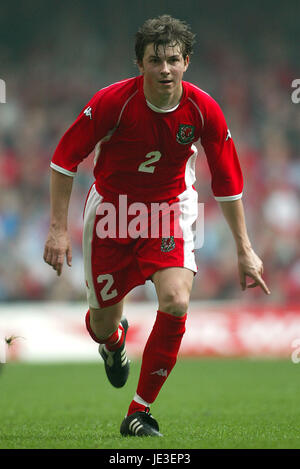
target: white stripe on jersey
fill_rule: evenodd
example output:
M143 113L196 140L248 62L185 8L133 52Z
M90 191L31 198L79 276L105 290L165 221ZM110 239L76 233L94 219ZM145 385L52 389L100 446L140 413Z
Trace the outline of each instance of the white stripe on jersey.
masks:
M183 233L184 264L183 266L197 273L197 267L194 253L195 245L194 241L193 224L197 219L198 213L198 194L197 192L191 185L188 189L178 196L179 202L180 212L179 221L180 227Z
M96 308L100 307L94 287L93 277L92 272L92 246L94 227L97 209L103 198L96 190L95 185L93 185L90 191L86 204L84 214L83 238L82 243L83 253L84 267L85 277L87 284L86 288L88 303L90 307Z
M187 188L189 188L196 180L196 172L195 174L196 161L198 153L197 147L194 144L190 147L193 151L193 153L189 158L186 163L185 170L185 183Z
M133 97L134 96L138 93L139 90L137 89L126 101L122 108L116 125L117 128L119 124L123 113L125 109L125 108L129 102Z
M192 83L189 82L189 85L197 89L197 90L202 92L209 96L211 96L210 94L197 86Z
M101 149L101 144L110 140L110 139L118 127L123 113L127 105L132 98L138 93L138 88L126 101L123 106L121 110L116 124L114 128L110 130L109 131L106 136L105 136L96 144L95 148L95 152L94 165L96 166L98 160L100 155Z
M188 96L188 100L195 106L199 113L201 118L202 124L202 129L204 126L204 119L202 114L197 104L189 97Z

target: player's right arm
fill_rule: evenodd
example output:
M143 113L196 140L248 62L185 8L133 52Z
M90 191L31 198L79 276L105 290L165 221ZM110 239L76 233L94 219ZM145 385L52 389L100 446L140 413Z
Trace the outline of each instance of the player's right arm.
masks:
M50 199L51 207L50 226L44 250L44 260L56 270L57 275L61 275L63 264L65 257L68 265L71 265L72 256L71 243L67 227L69 203L72 191L73 179L76 174L78 165L85 158L93 151L97 143L103 139L116 125L120 104L116 105L111 98L111 93L108 93L109 88L99 90L80 113L75 121L62 137L57 147L50 164L51 168Z
M95 117L98 100L97 93L88 104L81 112L73 124L65 133L61 139L56 149L51 162L50 191L50 226L44 249L44 261L50 265L56 272L59 277L61 274L65 257L68 265L71 266L72 256L72 252L71 243L68 231L68 212L74 177L80 162L92 152L97 141L97 136L95 130Z
M72 252L71 243L68 231L68 210L72 189L74 176L76 175L77 168L81 161L92 152L95 146L97 138L95 134L95 121L94 117L97 104L97 95L95 95L87 106L81 112L76 120L63 136L60 141L53 156L51 163L50 192L50 226L44 249L44 261L50 265L60 277L65 257L68 265L71 266L72 256Z
M50 192L50 203L51 207L50 216L50 227L44 250L44 261L53 267L59 277L61 274L65 257L68 265L71 266L72 258L72 252L71 243L68 232L68 210L73 182L73 177L64 174L53 169L51 169Z

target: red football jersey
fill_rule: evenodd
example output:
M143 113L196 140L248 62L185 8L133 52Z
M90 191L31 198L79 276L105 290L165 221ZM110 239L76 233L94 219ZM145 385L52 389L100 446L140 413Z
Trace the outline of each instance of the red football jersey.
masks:
M210 95L190 83L183 81L183 94L179 104L172 109L166 111L155 107L145 99L143 88L143 76L138 76L111 85L98 91L82 111L76 120L63 136L52 158L51 168L71 176L75 175L80 162L95 149L95 160L94 173L97 191L103 195L127 194L128 198L144 202L169 200L182 193L195 182L195 164L197 153L196 142L200 141L205 151L211 173L213 194L217 200L236 200L242 196L243 182L242 174L235 147L220 107Z

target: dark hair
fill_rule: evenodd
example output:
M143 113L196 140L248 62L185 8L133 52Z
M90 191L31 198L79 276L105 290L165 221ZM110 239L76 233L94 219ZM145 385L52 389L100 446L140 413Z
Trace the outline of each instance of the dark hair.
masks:
M135 45L136 63L142 63L146 46L150 43L154 43L154 49L156 56L160 45L165 47L170 44L174 46L179 45L184 59L192 54L195 35L190 31L190 26L183 21L174 18L169 15L163 15L156 18L148 19L139 29L135 36L136 40Z

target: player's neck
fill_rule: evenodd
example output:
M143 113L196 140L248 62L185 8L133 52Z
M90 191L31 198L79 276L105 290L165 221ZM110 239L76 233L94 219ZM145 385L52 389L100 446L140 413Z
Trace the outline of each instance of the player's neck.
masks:
M171 109L178 105L181 99L183 90L182 87L182 83L179 88L174 90L174 93L160 93L147 87L147 84L144 83L144 93L146 100L156 107L165 110Z

